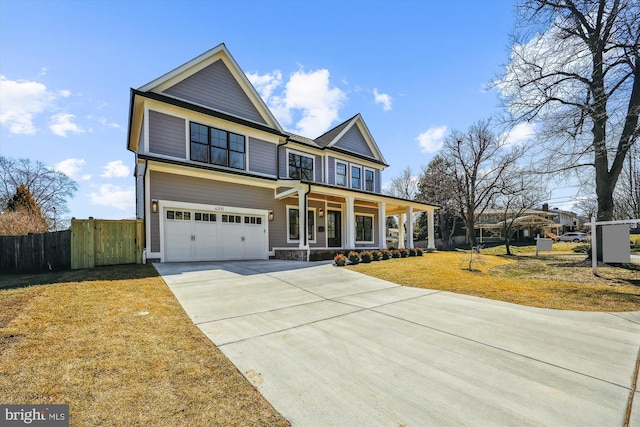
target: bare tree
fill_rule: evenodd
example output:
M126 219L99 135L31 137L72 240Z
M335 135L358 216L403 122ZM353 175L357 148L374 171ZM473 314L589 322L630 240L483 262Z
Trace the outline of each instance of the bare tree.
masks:
M611 220L614 216L614 192L628 151L636 142L640 133L638 118L640 110L640 3L636 0L520 0L518 26L520 33L515 35L511 53L511 60L498 84L512 119L519 122L524 120L537 123L539 142L547 156L545 166L546 172L555 172L593 168L598 220Z
M517 163L523 156L525 151L522 146L508 146L504 138L498 136L490 129L490 120L481 120L474 124L464 133L454 130L446 137L441 153L451 164L450 175L454 179L456 188L452 196L460 210L459 214L466 226L467 240L473 247L477 244L474 230L476 217L480 216L492 201L494 197L499 191L499 183L502 174Z
M16 159L0 156L0 206L5 207L21 185L26 187L43 215L51 225L56 217L68 213L67 199L72 198L77 189L77 183L63 173L47 167L44 163L37 161L33 162L28 159Z
M423 172L418 183L418 192L417 197L419 200L426 201L439 205L440 209L436 210L435 224L440 231L442 242L442 250L448 250L453 249L454 245L452 237L454 233L455 229L457 214L461 209L453 195L456 190L456 182L454 178L450 173L453 168L453 163L441 155L436 155L423 170Z
M627 160L624 165L617 188L614 193L614 219L631 219L640 218L640 147L634 145L629 151L627 155Z
M410 166L408 166L396 177L392 178L390 183L384 190L385 193L391 196L412 200L415 198L418 191L418 178L413 173Z
M539 175L516 168L503 172L497 185L499 190L494 200L495 205L500 209L501 215L502 234L503 234L507 255L511 255L510 246L510 239L513 233L520 229L519 221L525 213L536 205L540 203L548 197L545 184L539 180Z

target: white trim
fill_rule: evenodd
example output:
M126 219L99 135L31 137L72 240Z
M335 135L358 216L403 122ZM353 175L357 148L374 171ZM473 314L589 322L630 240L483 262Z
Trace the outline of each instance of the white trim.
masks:
M365 191L371 192L375 192L376 186L376 184L375 169L370 168L363 166L364 174L363 184L363 188L361 188ZM373 186L372 190L367 190L366 187L366 175L367 171L371 171L373 174Z
M297 205L286 205L286 231L287 243L300 243L302 239L290 239L290 233L289 210L294 209L301 211ZM316 230L317 224L317 219L316 208L307 207L307 212L313 212L314 225L313 230L313 234L312 235L313 239L308 239L307 244L313 243L317 243L317 234ZM306 225L308 229L308 224L306 224ZM326 216L326 210L325 213Z
M316 156L307 152L297 150L293 149L287 147L285 151L286 155L285 161L286 173L287 178L292 179L302 179L300 178L291 178L289 175L289 155L290 153L311 159L312 161L312 177L311 181L316 182Z
M148 258L160 257L161 262L165 262L165 242L164 238L165 214L164 216L165 209L177 208L178 209L184 209L192 211L200 210L213 212L221 215L227 213L262 216L266 234L264 252L268 254L269 238L269 223L268 216L269 210L235 207L219 205L214 205L198 203L183 202L168 200L158 200L158 211L155 215L159 215L159 229L160 253L151 253ZM148 221L148 235L150 238L150 221ZM150 210L150 200L147 208Z
M354 212L354 235L356 244L375 244L375 219L376 215L374 214ZM357 219L359 216L366 217L371 217L372 219L371 230L371 234L372 240L368 240L364 241L357 240Z
M353 189L362 190L363 176L363 167L360 165L354 164L350 164L349 169L349 184L348 188ZM356 168L360 170L360 186L358 187L354 187L353 184L353 178L352 173L354 168Z
M350 166L348 162L344 162L340 160L336 159L334 159L334 171L335 169L334 185L346 188L349 188L348 183L349 185ZM342 164L345 165L345 183L344 185L338 184L337 175L338 177L337 169L338 171L338 164Z

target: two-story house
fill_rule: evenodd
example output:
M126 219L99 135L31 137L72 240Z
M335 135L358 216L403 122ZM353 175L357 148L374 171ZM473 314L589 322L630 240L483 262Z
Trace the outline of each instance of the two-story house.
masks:
M429 212L429 247L433 248L433 205L386 196L381 193L382 172L388 165L359 113L314 139L290 133L283 129L224 45L222 44L137 89L132 89L127 147L135 153L136 211L145 224L145 251L147 259L158 261L226 260L279 258L308 259L310 251L319 251L385 247L385 218L389 215L411 218L413 213ZM407 224L408 232L407 246L412 246L411 224Z

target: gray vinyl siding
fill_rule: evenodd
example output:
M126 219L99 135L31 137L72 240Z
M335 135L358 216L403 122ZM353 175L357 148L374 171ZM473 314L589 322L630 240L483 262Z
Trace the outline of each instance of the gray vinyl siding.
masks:
M336 159L333 157L329 156L327 157L328 165L328 176L326 180L328 184L333 185L335 185L335 177L336 163L335 165Z
M149 152L159 154L185 159L186 153L185 119L180 118L151 110L149 112Z
M322 160L322 157L316 154L315 159L315 182L323 183L323 176L322 178L324 167Z
M226 206L258 209L275 210L278 203L274 202L273 190L269 189L230 183L225 183L199 178L188 177L155 171L150 171L150 194L147 200L153 199ZM160 252L159 218L159 214L151 214L150 220L151 232L151 252ZM273 222L269 222L270 236L272 236L271 227Z
M164 91L170 95L243 118L263 124L267 124L222 60L219 60L208 66Z
M379 170L375 170L375 192L377 193L381 193L381 171Z
M260 140L255 138L249 137L248 140L249 147L248 152L249 160L248 158L249 168L251 172L266 174L274 176L276 175L276 155L277 147L275 144Z
M287 148L283 147L277 150L278 154L277 153L279 165L279 174L278 178L287 178L288 176L288 165L286 149Z
M369 147L366 141L357 126L352 126L347 132L335 145L335 147L351 151L371 158L375 158L373 153Z

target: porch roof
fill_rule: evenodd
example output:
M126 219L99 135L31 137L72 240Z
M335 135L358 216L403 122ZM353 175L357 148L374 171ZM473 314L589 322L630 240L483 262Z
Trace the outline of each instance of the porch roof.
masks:
M391 215L404 214L409 206L412 208L414 213L426 212L435 210L441 208L438 205L420 202L367 191L344 188L332 185L312 182L285 180L278 180L279 187L276 190L276 198L293 197L297 197L297 190L309 191L308 199L340 203L344 201L347 197L353 197L355 205L374 208L378 208L378 203L385 203L385 212L387 216Z

